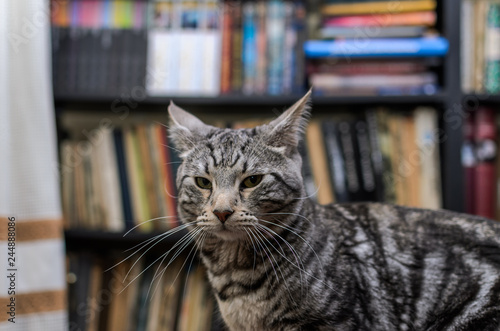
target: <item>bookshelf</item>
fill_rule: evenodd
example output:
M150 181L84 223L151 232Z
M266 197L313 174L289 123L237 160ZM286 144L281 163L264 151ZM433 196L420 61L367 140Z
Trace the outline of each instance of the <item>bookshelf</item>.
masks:
M460 58L460 7L455 0L437 1L437 26L442 36L449 41L449 50L438 70L438 74L442 88L438 93L430 95L351 96L347 95L331 96L313 95L313 114L323 115L334 114L340 109L355 113L364 111L367 107L382 106L408 108L423 105L434 107L438 112L440 120L440 126L446 137L440 144L441 174L443 208L464 212L464 176L461 161L461 150L464 140L462 131L463 121L457 126L456 121L450 121L448 116L458 116L466 108L468 100L478 100L482 104L500 104L500 95L464 94L461 89ZM137 105L127 109L133 114L139 116L146 113L166 118L166 107L170 100L202 117L206 113L215 113L224 116L233 114L235 106L243 115L268 114L273 108L282 109L292 104L302 96L298 93L283 95L246 95L235 93L215 96L185 97L171 96L146 96L134 101ZM124 237L123 232L117 233L89 230L72 229L65 232L67 251L76 252L89 250L105 255L111 250L124 250L151 238L158 233L133 233ZM125 96L94 92L90 93L58 93L54 95L60 139L64 138L66 134L62 118L67 115L68 110L83 110L94 115L107 116L112 113L111 108L113 104L125 105ZM184 232L171 237L156 248L153 253L158 253L170 247L180 239Z

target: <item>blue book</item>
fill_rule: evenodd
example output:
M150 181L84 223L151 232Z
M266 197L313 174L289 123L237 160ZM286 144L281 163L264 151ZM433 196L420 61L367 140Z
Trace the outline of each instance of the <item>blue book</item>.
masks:
M254 94L255 90L257 63L257 45L256 32L257 28L256 15L256 7L255 3L248 2L243 5L243 55L242 53L244 74L243 85L243 90L244 94Z
M266 23L267 35L268 72L268 94L273 95L278 95L282 93L283 77L284 42L285 36L285 7L283 1L271 1L267 3L267 19Z
M419 56L423 57L428 56L444 56L448 53L449 43L445 38L439 37L426 37L424 38L405 38L383 39L368 39L364 40L358 39L333 40L313 40L307 41L304 45L304 50L306 57L312 58L327 57L399 57L410 56L412 57Z

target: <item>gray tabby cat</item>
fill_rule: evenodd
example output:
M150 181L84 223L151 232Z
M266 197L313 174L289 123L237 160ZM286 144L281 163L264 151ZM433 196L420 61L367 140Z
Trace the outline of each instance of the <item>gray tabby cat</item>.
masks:
M500 330L500 224L481 218L445 211L433 211L376 203L318 205L305 196L301 173L301 158L297 150L297 144L306 124L310 92L279 117L268 124L251 129L220 129L207 125L175 105L170 105L170 136L183 161L178 171L178 210L184 224L191 222L193 236L198 235L197 244L224 321L230 330Z

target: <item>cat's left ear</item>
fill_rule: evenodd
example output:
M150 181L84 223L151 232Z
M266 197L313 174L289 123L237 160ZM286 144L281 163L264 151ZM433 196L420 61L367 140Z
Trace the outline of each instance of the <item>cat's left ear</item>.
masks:
M309 102L312 91L312 87L304 96L277 118L268 124L265 130L266 140L269 145L276 147L297 147L301 136L305 130L310 113L310 107Z
M174 145L181 153L181 155L196 147L196 144L210 133L210 132L216 128L202 122L202 121L193 115L176 105L171 100L168 110L170 117L169 130L169 135Z

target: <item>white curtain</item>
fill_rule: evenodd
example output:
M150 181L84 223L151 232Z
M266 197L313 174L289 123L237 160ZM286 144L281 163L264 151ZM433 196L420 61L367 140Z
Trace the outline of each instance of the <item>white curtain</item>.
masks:
M50 40L50 21L49 0L0 0L0 270L0 330L68 330L66 302L65 262L57 160L57 144L51 81ZM12 249L12 241L15 237L15 249Z

